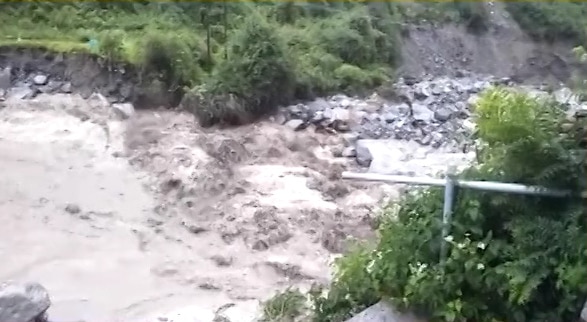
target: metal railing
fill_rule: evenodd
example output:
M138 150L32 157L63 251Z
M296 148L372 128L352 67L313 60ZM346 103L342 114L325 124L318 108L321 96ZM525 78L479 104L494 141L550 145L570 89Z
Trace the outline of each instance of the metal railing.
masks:
M476 181L458 180L456 176L456 171L454 167L449 167L445 178L441 179L428 177L413 177L397 175L386 175L370 173L364 173L342 172L342 179L348 179L417 185L444 187L443 219L440 261L445 262L447 254L447 244L445 239L449 234L450 225L456 196L458 188L481 190L508 193L513 194L536 195L563 198L576 196L570 191L549 189L537 186L529 186L520 184L483 181ZM585 194L576 197L582 198L586 198Z

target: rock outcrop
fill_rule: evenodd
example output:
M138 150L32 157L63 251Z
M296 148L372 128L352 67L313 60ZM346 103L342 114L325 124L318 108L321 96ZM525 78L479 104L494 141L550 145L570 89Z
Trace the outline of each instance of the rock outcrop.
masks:
M24 283L6 282L0 286L0 321L5 322L41 322L45 321L45 313L51 303L47 290L41 285L37 283Z

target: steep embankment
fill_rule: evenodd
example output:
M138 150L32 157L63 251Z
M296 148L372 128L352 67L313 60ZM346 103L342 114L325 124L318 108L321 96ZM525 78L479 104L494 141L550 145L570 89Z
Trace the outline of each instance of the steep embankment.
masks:
M408 76L417 76L425 74L455 76L464 71L490 75L497 77L509 77L518 83L559 85L570 81L576 73L585 74L584 68L579 65L572 52L574 45L571 41L556 41L552 42L538 41L523 31L505 8L505 4L501 2L487 2L485 6L487 14L486 29L473 32L467 26L460 24L427 25L417 25L407 26L402 38L402 63L399 69L401 74Z

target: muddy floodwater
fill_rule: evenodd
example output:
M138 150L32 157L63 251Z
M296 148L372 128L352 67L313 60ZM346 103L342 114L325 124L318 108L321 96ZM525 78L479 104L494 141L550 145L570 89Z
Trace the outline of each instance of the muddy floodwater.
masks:
M385 186L343 183L339 178L348 161L334 159L327 148L338 140L331 136L295 133L270 122L220 132L199 130L190 115L171 111L139 111L129 120L118 118L98 96L84 101L79 95L41 95L30 101L8 100L0 113L0 257L4 259L0 269L0 280L38 281L48 289L53 303L48 313L55 321L142 321L166 317L174 321L211 321L219 311L233 321L252 321L258 314L259 301L288 286L307 288L314 283L328 283L332 258L344 250L344 240L350 238L368 238L372 236L370 213L382 199L398 191Z

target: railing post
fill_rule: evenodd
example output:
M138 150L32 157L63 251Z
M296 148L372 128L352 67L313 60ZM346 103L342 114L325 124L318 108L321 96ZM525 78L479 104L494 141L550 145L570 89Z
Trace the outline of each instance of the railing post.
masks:
M440 262L444 263L446 259L448 250L448 245L445 239L450 233L450 227L452 219L452 215L454 206L454 202L456 198L457 189L456 168L454 167L449 167L447 173L446 173L444 193L443 218L442 229L441 249L440 258Z

